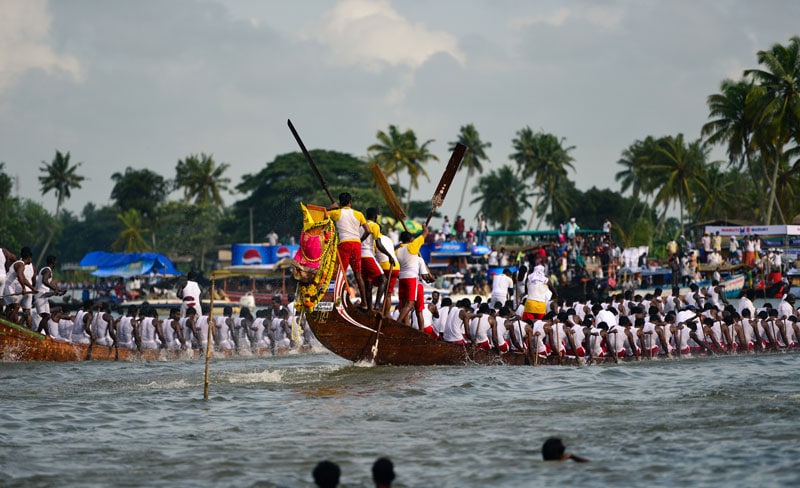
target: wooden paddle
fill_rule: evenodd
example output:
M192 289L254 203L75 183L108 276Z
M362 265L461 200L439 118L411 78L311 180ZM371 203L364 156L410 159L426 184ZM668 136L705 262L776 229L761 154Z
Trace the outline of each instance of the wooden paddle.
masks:
M458 143L453 152L431 200L432 206L431 210L425 222L426 227L429 223L436 209L440 207L443 203L446 195L458 170L468 148L465 145Z
M405 220L407 219L407 215L396 196L396 195L388 181L377 163L374 163L369 167L377 184L388 206L390 211L396 220L400 222L406 232L407 230Z
M376 357L378 352L379 338L381 331L382 326L384 319L383 315L378 315L377 319L378 321L378 325L375 342L373 346L371 351L372 355L372 362L374 363Z
M327 186L326 182L305 146L290 119L287 119L288 125L296 141L300 147L312 170L332 203L336 203Z

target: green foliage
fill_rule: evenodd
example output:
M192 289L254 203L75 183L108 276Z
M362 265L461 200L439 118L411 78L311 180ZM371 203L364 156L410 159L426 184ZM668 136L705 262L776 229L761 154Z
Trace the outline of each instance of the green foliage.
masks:
M254 208L253 217L254 239L261 242L273 228L280 236L289 235L297 236L302 228L302 219L299 202L328 206L330 202L301 152L294 152L278 156L258 173L245 175L236 189L247 196L233 205L233 211L226 216L220 228L230 242L244 242L249 240L249 209ZM373 178L366 163L348 154L333 151L311 150L311 154L335 199L340 192L349 192L353 197L355 208L362 210L375 205L385 211L386 205L379 191L373 187Z
M42 194L45 195L52 190L55 194L57 199L56 214L58 214L63 201L70 198L72 188L81 188L81 183L86 177L76 174L77 168L83 163L78 163L75 165L70 165L70 152L64 153L57 151L52 163L41 162L43 166L39 170L45 174L39 177Z
M62 232L60 238L56 240L53 247L54 252L62 263L77 262L87 253L93 251L111 251L111 245L118 237L123 227L116 216L118 211L110 205L98 208L92 203L86 203L79 218L69 212L61 212L60 221Z
M226 163L221 163L217 165L212 156L202 153L198 156L193 154L177 162L175 184L177 189L183 189L184 195L184 203L193 202L200 205L210 205L221 210L224 205L221 193L230 192L229 186L231 179L223 176L230 165Z
M117 214L117 218L122 225L122 229L118 238L111 246L113 250L129 253L150 251L151 247L145 240L145 236L151 233L150 229L144 227L142 217L138 210L132 208Z
M0 162L0 201L4 201L11 198L11 192L13 187L13 183L11 178L5 173L4 168L5 163Z
M28 199L6 198L0 200L0 235L2 239L0 246L8 249L17 254L23 246L28 246L35 252L43 246L52 231L55 237L58 233L59 229L54 219L47 210L39 204Z
M488 160L485 150L491 147L491 143L482 141L477 130L473 124L469 124L461 127L457 141L449 142L448 151L454 151L458 143L462 144L468 148L468 149L459 168L459 172L466 172L466 177L457 209L456 215L460 215L470 178L475 174L481 174L483 171L483 162Z
M171 256L191 256L202 270L205 261L206 251L212 250L220 237L219 226L222 217L217 209L211 204L198 205L182 202L170 201L158 208L158 250Z
M165 201L170 188L169 182L162 176L148 169L134 169L128 166L124 173L115 172L111 178L114 184L111 194L111 198L119 209L123 210L136 209L146 221L151 221L156 213L156 208Z
M470 203L480 203L480 211L485 215L489 225L493 224L499 226L501 230L520 230L524 223L522 216L524 211L530 207L528 200L528 188L510 165L504 165L499 169L481 177L473 192L478 195Z
M429 182L430 180L424 166L428 161L440 159L429 151L428 147L434 140L430 139L420 145L417 141L417 137L413 130L409 129L402 133L395 125L390 125L387 133L379 130L376 136L379 142L368 147L370 162L376 162L388 178L394 177L395 181L399 185L399 177L401 172L406 172L409 176L409 183L406 194L407 198L406 207L410 202L411 190L419 188L419 177L424 176Z

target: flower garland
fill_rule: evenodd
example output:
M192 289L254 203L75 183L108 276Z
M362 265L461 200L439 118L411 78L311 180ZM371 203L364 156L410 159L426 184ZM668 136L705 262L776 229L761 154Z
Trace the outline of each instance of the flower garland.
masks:
M320 267L312 283L298 285L298 292L296 295L298 298L298 309L306 313L312 312L328 290L328 286L335 273L337 262L337 255L338 235L336 231L334 222L327 218L315 226L324 227L323 233L330 236L325 242L320 258Z

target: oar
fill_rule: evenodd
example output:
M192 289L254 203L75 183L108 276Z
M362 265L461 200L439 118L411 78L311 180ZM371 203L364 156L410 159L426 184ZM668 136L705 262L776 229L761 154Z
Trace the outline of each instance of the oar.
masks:
M369 167L377 184L388 206L390 211L396 220L400 222L404 230L407 231L405 221L407 218L406 212L402 207L394 191L377 163L374 163Z
M374 363L376 357L378 352L379 338L381 331L382 325L384 318L382 314L377 317L378 322L378 326L376 335L375 342L371 350L372 356L372 362Z
M535 340L534 341L534 352L533 350L534 358L534 366L538 366L538 359L539 355L538 353L539 341L539 337L538 335L534 335Z
M85 359L87 361L91 359L92 352L94 341L94 335L90 333L90 341L89 345L87 349L87 353Z
M290 119L287 119L288 126L301 149L313 172L332 203L336 203L327 186L326 182L305 146Z
M467 147L462 144L458 143L453 152L431 200L432 206L431 210L425 222L425 227L429 224L432 217L437 208L441 206L448 191L464 157Z

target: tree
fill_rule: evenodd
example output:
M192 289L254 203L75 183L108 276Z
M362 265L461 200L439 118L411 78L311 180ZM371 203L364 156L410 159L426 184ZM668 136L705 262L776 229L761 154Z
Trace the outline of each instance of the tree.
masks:
M210 204L193 204L182 202L170 201L160 207L158 219L161 238L158 243L163 251L172 256L191 256L200 269L205 269L205 261L207 250L212 249L221 235L219 228L221 217L220 212Z
M521 217L525 210L531 206L528 200L528 189L519 174L509 165L504 165L499 169L481 177L472 191L478 195L470 203L480 203L479 210L486 216L488 223L496 223L504 230L519 230L522 226L523 221Z
M514 152L509 157L517 163L520 175L524 179L533 178L529 187L536 192L537 198L534 207L535 212L531 217L528 225L531 226L537 212L539 216L538 227L547 213L554 214L556 205L564 208L568 202L558 196L557 189L567 181L567 169L575 170L572 164L573 158L568 154L575 146L564 147L565 139L560 139L552 134L541 132L533 133L529 126L518 131L516 136L512 141Z
M75 165L70 165L70 152L63 154L57 150L53 161L49 164L43 161L40 170L45 175L39 176L41 187L42 195L45 195L52 190L56 196L57 201L55 215L58 219L62 203L67 199L71 197L71 190L76 188L81 189L81 183L86 177L77 174L77 168L83 163L78 163ZM46 253L56 229L51 226L48 238L43 247L36 262L37 267Z
M750 76L759 85L754 89L752 102L756 108L756 130L754 141L760 151L763 163L772 171L769 181L769 203L766 209L765 224L771 224L772 209L777 204L777 180L782 164L786 164L783 157L787 145L793 138L796 145L797 128L800 124L800 37L794 35L786 46L776 43L767 51L759 51L757 55L758 63L766 68L745 70L745 76Z
M132 208L121 213L117 214L117 218L122 225L122 229L117 240L112 245L112 249L117 251L121 250L124 252L141 252L150 250L150 247L144 239L143 235L152 232L144 227L142 217L138 210Z
M165 201L171 187L164 177L148 169L135 169L127 167L124 173L116 172L112 174L111 178L114 184L111 194L111 198L120 210L136 209L146 222L151 222L156 214L156 208Z
M253 223L256 240L264 238L274 228L279 235L299 235L303 219L298 202L324 205L330 203L313 172L300 151L278 156L257 173L245 175L236 189L247 197L233 203L233 211L226 216L221 224L221 231L236 242L245 242L249 237L249 226L250 208L254 209ZM366 163L348 154L333 151L311 150L310 153L325 178L334 197L339 192L347 191L353 195L355 208L364 209L371 206L381 207L384 201L382 196L376 188L372 188L373 178Z
M439 160L436 156L429 152L428 147L435 140L431 139L426 141L422 145L418 145L416 135L411 128L402 133L395 125L390 125L387 132L380 131L375 135L379 142L368 147L369 160L378 164L386 176L395 178L395 183L399 186L400 173L404 171L409 174L409 183L406 194L407 198L407 207L411 200L411 190L419 187L419 177L424 176L429 181L429 177L423 166L430 160Z
M624 193L630 189L632 197L636 202L641 201L641 197L652 195L658 185L658 181L650 169L657 157L658 143L652 136L648 136L643 140L637 140L622 152L621 158L616 162L625 168L617 173L614 178L621 184L620 192ZM645 209L649 198L645 198Z
M683 233L684 217L684 209L692 211L694 207L693 194L698 190L706 190L706 184L702 178L702 170L707 161L708 147L703 145L700 139L686 145L683 134L679 134L674 137L666 137L659 140L658 156L656 161L650 166L651 170L655 171L662 184L654 199L654 205L663 205L665 215L669 207L675 203L679 204L681 229Z
M11 178L6 174L3 168L5 164L4 162L0 162L0 201L3 201L11 199L11 193L13 185Z
M492 146L490 142L484 142L481 140L477 130L473 124L469 124L461 127L457 141L450 142L448 149L450 152L454 151L458 143L465 145L468 149L462 161L459 171L466 171L466 176L459 203L456 214L460 215L469 181L471 176L477 173L479 174L483 172L483 166L481 162L489 160L484 150Z
M78 262L88 252L97 250L112 251L111 245L118 239L123 226L117 217L119 212L118 208L110 205L99 207L90 202L85 205L78 217L67 211L62 212L60 218L61 238L54 241L53 245L61 263Z
M221 163L217 165L212 156L202 153L198 155L190 155L183 160L179 160L176 167L176 176L175 183L177 189L183 189L184 197L184 202L194 201L194 203L202 205L210 205L220 210L224 207L221 193L230 192L229 186L231 179L223 176L230 165L226 163Z

